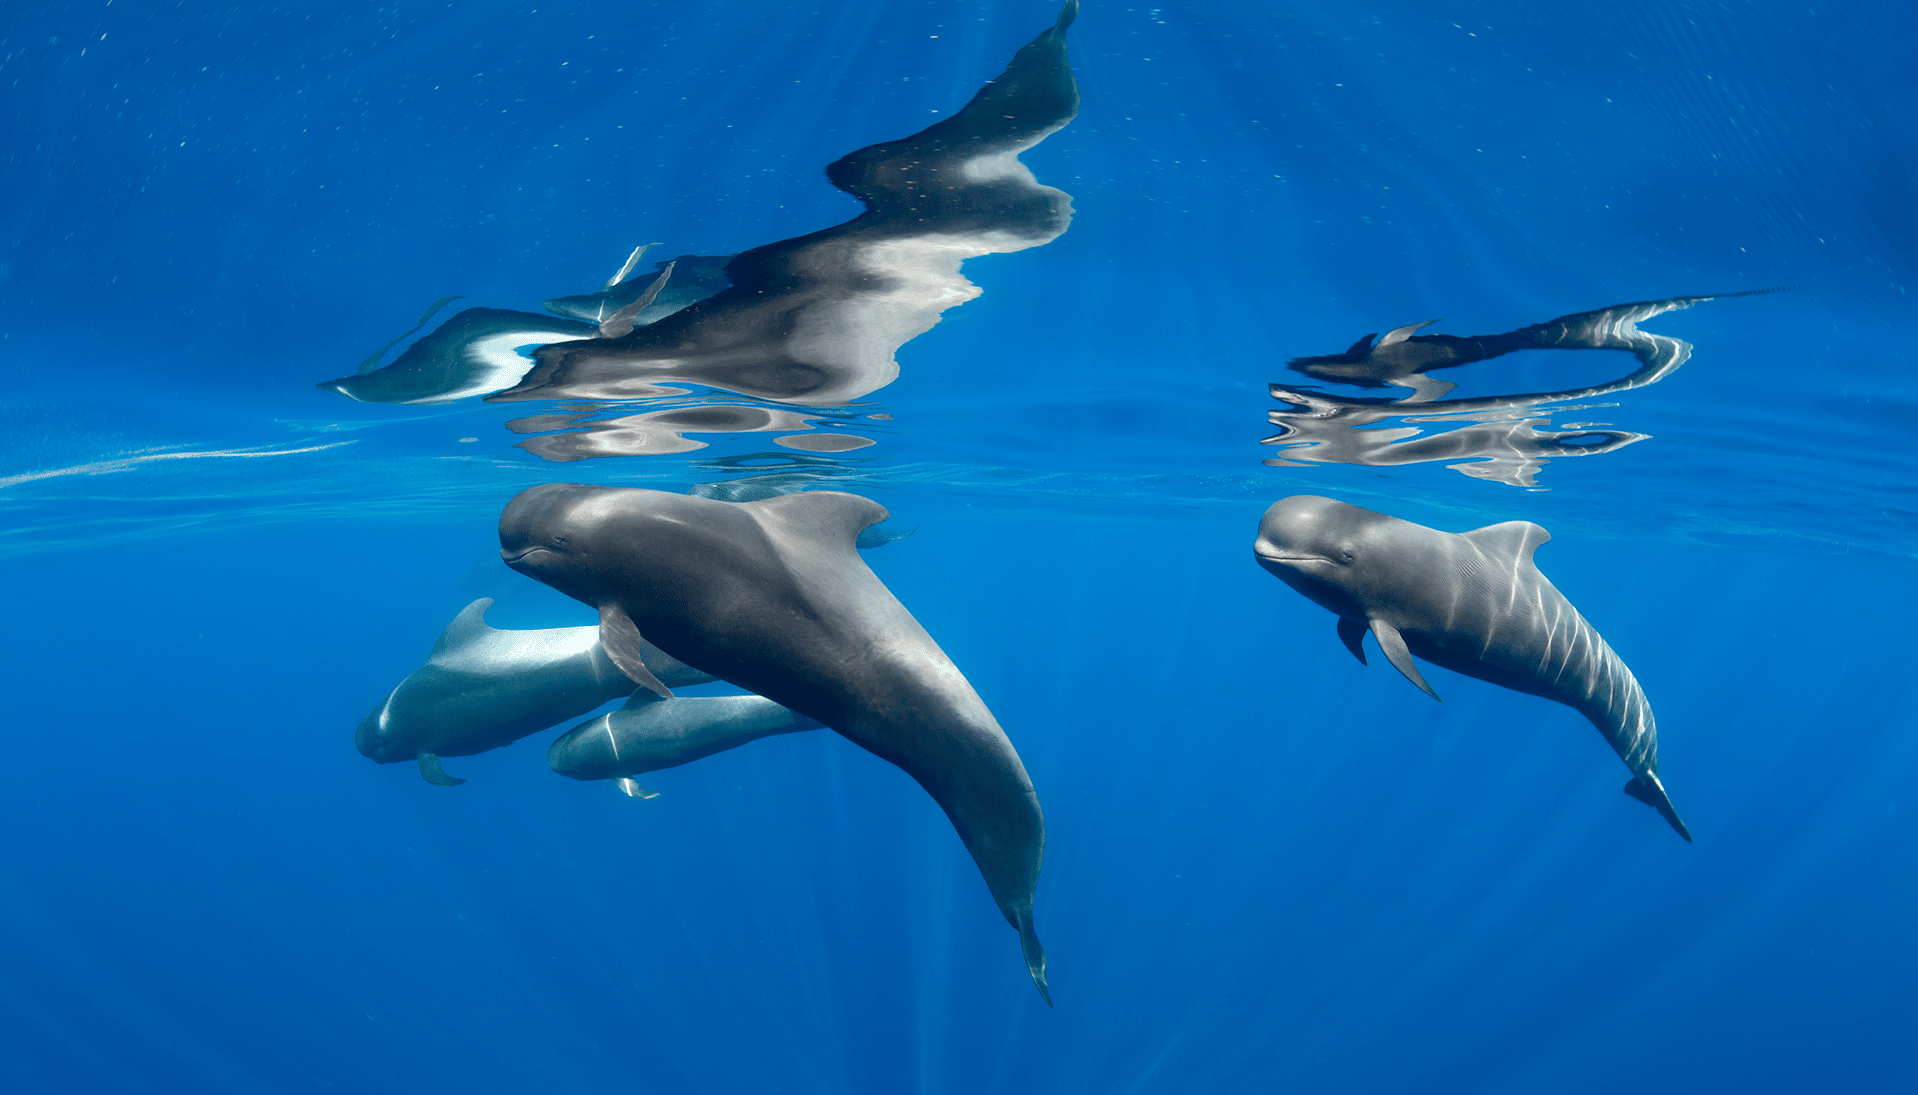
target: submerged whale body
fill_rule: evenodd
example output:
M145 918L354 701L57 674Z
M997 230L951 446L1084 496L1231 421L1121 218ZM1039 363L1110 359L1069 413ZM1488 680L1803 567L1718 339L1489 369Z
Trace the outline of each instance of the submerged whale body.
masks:
M822 723L760 696L686 697L665 698L641 688L620 709L582 723L554 741L548 752L549 767L556 773L580 780L616 779L621 789L634 797L653 797L632 779L643 773L679 766L768 736L822 728Z
M1539 525L1515 520L1454 535L1324 497L1301 495L1274 502L1261 521L1254 555L1266 570L1338 616L1338 636L1363 664L1363 638L1369 629L1390 662L1418 687L1438 698L1413 661L1413 655L1459 673L1570 706L1591 720L1634 774L1624 791L1656 809L1680 836L1692 840L1657 775L1657 733L1651 707L1629 668L1533 563L1533 550L1551 537Z
M494 629L484 619L493 599L485 598L468 605L444 630L424 665L409 675L358 724L354 744L363 755L381 764L416 760L426 781L449 787L466 781L444 774L439 757L473 755L506 745L630 693L636 685L601 650L595 626L523 630ZM649 674L686 687L715 679L650 648L640 651Z
M1077 0L1067 0L1055 24L1017 52L1005 71L957 112L915 135L855 151L826 168L831 183L865 203L866 211L845 224L747 250L726 266L729 288L625 336L551 345L534 351L538 363L518 386L488 397L492 400L641 398L669 383L693 383L760 398L807 405L839 405L889 384L898 374L894 351L935 324L944 310L976 297L980 290L958 272L964 259L1043 245L1067 230L1071 198L1040 183L1016 157L1075 118L1080 100L1065 50L1065 31L1077 13Z
M1004 917L1018 930L1030 975L1047 1000L1044 953L1033 927L1033 905L1045 833L1037 796L1016 751L975 691L929 635L866 566L854 545L859 531L887 517L887 510L870 500L841 492L803 491L739 504L644 489L549 484L522 491L500 517L501 558L511 567L600 610L602 648L636 680L646 671L630 664L642 638L682 661L825 724L913 776L944 809L979 868Z

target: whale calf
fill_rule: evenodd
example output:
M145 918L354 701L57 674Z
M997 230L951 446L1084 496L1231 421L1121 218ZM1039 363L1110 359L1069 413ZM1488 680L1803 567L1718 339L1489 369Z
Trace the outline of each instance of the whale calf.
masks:
M631 778L647 772L678 766L773 735L822 728L822 723L760 696L688 697L664 698L641 688L618 710L586 721L555 740L548 752L548 764L556 773L580 780L615 779L623 792L638 798L654 797Z
M450 787L466 782L443 772L439 757L471 755L503 746L633 692L635 683L601 650L595 626L521 630L492 629L484 620L491 598L470 603L442 632L426 664L407 676L356 728L355 745L362 754L381 764L415 760L427 782ZM647 646L639 652L646 672L658 680L685 687L715 679Z
M1455 535L1324 497L1302 495L1281 499L1265 512L1254 548L1258 562L1282 581L1338 616L1337 635L1363 664L1365 631L1370 630L1389 661L1417 686L1438 699L1412 660L1413 655L1468 676L1568 705L1589 718L1633 773L1624 791L1654 808L1687 841L1692 840L1657 775L1657 734L1651 707L1629 668L1533 563L1534 549L1551 538L1546 529L1526 521L1505 522Z
M625 669L642 637L682 661L829 726L914 777L944 809L979 868L1004 917L1018 930L1029 973L1049 1004L1044 953L1033 926L1033 900L1043 852L1044 823L1035 791L1013 746L975 691L929 635L866 566L854 545L861 530L889 516L883 506L859 496L829 491L800 492L740 503L634 488L549 483L519 493L506 507L500 519L501 558L513 568L600 610L602 648Z

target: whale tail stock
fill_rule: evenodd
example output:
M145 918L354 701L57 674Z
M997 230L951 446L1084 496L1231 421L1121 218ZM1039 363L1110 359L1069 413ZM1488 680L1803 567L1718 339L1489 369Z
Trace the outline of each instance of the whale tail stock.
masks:
M1693 840L1688 828L1677 814L1661 782L1655 773L1649 771L1637 775L1624 786L1624 793L1654 808L1682 838L1689 842Z
M1029 904L1016 911L1008 910L1007 918L1019 932L1023 955L1036 988L1049 1007L1055 1007L1050 996L1046 973L1046 959L1044 949L1036 934L1031 906Z

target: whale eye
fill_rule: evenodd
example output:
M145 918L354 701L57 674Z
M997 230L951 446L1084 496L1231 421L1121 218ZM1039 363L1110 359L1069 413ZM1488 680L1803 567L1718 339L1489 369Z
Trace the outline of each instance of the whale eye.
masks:
M557 535L553 537L553 543L556 545L564 545L568 542L568 538L562 535Z
M1351 563L1354 559L1354 555L1349 549L1340 551L1340 560L1345 563Z

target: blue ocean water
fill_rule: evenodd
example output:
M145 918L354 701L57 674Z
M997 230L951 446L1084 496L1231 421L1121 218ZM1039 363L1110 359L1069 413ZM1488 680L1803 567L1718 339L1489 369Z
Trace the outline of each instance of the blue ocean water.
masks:
M1068 36L1081 114L1021 157L1041 182L1072 194L1072 228L1046 245L966 262L983 293L898 350L899 379L811 422L877 443L814 456L758 432L693 433L701 449L556 462L516 446L533 403L360 404L324 389L434 303L522 310L599 287L633 249L721 256L847 221L860 207L821 176L827 162L950 117L1055 15L1032 0L659 4L543 0L243 5L112 1L9 5L0 33L6 126L0 264L8 751L0 776L0 1081L27 1092L1484 1092L1907 1091L1918 1085L1914 705L1907 682L1918 535L1910 455L1918 236L1918 14L1899 4L1088 4ZM1045 1007L953 826L911 778L827 730L772 738L646 777L649 801L548 772L545 735L446 763L458 789L358 755L352 732L466 603L491 596L495 627L589 625L592 610L500 565L495 524L507 498L545 481L681 489L772 469L877 498L908 537L862 555L971 680L1018 748L1046 811L1048 846L1036 904L1057 1008ZM1660 716L1661 774L1697 839L1688 845L1618 787L1628 773L1568 708L1428 667L1443 704L1341 649L1330 615L1262 572L1248 550L1267 504L1311 492L1451 531L1527 519L1553 532L1537 561L1633 668ZM1484 335L1630 302L1768 289L1642 320L1691 356L1657 383L1564 401L1500 399L1603 388L1639 366L1620 350L1525 350L1448 372L1450 422L1286 367L1439 316L1425 334ZM1416 463L1318 461L1268 383L1364 413L1364 429L1634 437L1588 453L1486 448Z

